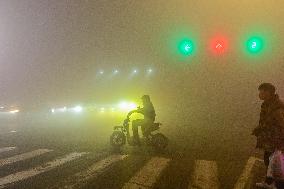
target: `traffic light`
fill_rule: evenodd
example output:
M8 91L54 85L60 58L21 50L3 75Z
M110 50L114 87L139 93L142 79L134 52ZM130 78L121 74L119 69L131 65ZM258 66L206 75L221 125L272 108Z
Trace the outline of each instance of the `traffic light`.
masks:
M217 54L216 55L222 54L226 52L228 48L228 39L226 37L222 36L215 36L215 37L211 39L210 46L211 52L212 50L213 54Z
M183 55L188 56L192 54L193 54L193 53L195 49L193 41L189 39L184 39L179 43L178 48L179 52Z
M265 40L260 36L265 36L262 34L258 35L254 34L253 35L249 34L246 34L240 39L241 43L241 50L247 54L254 55L261 54L264 49L268 49L269 45L270 44L271 44L270 40L266 38ZM233 51L234 49L232 48L237 48L237 45L231 44L232 39L223 34L215 34L213 37L206 42L208 49L209 47L209 52L210 52L214 55L223 55L228 52L228 50ZM199 48L199 43L196 43L195 39L191 37L186 37L189 36L195 36L191 34L186 34L181 36L177 36L173 41L172 39L171 47L175 46L177 48L174 52L179 54L186 57L194 55L197 48L198 46Z
M258 37L251 37L251 38L247 40L246 46L248 51L253 54L255 54L261 52L264 46L264 43L262 38Z

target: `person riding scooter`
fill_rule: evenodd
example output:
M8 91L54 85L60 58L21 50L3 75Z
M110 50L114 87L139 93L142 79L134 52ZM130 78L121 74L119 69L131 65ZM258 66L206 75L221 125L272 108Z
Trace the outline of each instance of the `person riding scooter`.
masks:
M132 121L133 139L133 144L136 145L140 145L140 140L138 132L138 127L141 126L142 133L145 137L149 136L149 135L151 131L151 127L153 126L155 119L156 115L154 107L150 99L150 96L148 95L144 95L140 98L142 99L143 106L142 108L138 107L138 109L128 112L127 118L128 120L132 113L139 113L144 115L144 119L137 119Z

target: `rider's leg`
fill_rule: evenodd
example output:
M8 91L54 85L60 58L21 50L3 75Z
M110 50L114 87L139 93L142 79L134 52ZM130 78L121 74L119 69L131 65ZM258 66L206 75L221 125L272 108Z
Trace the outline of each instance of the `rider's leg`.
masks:
M139 119L137 120L133 120L132 123L132 127L134 144L140 144L140 140L138 131L138 127L140 126L143 121L144 120L139 120Z
M147 138L150 133L149 132L149 125L147 124L143 124L145 125L141 125L141 128L143 136Z
M152 128L154 121L145 119L144 122L143 126L142 124L141 127L144 138L145 136L146 138L151 134Z

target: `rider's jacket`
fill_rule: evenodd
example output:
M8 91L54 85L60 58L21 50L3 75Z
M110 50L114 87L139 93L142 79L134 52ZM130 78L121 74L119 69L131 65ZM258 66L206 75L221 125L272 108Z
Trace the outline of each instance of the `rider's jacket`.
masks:
M145 104L144 104L143 108L139 108L137 111L137 112L142 114L144 115L144 119L146 120L153 121L154 123L156 115L154 107L152 103L150 102Z

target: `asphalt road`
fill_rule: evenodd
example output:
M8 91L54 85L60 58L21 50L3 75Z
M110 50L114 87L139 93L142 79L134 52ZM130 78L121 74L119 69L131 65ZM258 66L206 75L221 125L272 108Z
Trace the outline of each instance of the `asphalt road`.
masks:
M119 189L129 185L137 184L146 188L173 188L184 189L193 184L192 178L194 174L202 174L206 172L213 172L206 176L216 181L221 189L231 189L237 181L243 170L249 157L254 155L254 139L245 136L249 132L233 127L228 131L219 129L190 127L185 124L181 126L165 126L160 130L171 140L168 149L163 153L157 153L147 146L137 147L126 146L119 152L114 152L109 145L109 139L113 125L119 122L98 118L86 121L82 118L81 120L65 117L52 119L41 116L34 118L32 116L27 119L11 118L1 120L0 131L0 188L83 188ZM133 185L128 188L135 188Z

